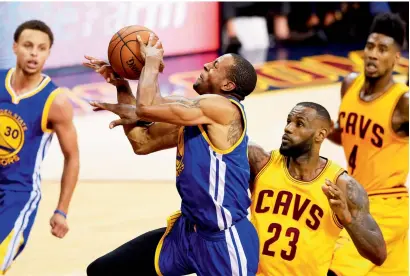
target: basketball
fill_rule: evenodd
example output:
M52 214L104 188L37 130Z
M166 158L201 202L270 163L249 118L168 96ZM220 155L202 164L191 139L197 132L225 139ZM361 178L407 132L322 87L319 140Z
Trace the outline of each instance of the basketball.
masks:
M131 25L121 29L112 36L108 48L108 59L114 71L119 75L124 78L132 80L138 80L145 62L142 57L141 58L139 43L137 39L138 34L146 45L148 41L150 33L154 33L155 36L153 42L156 43L158 39L157 35L151 30L143 26L135 25Z

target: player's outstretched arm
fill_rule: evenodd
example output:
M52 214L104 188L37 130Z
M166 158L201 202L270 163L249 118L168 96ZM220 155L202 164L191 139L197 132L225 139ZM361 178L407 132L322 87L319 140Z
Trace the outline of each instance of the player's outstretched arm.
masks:
M48 123L55 132L58 138L61 149L64 156L64 164L63 173L61 181L61 189L57 209L67 214L72 196L78 179L79 171L79 153L76 130L73 121L73 108L66 95L62 94L57 95L52 104L48 116ZM57 214L55 214L50 221L52 228L52 233L56 236L62 238L68 232L68 227L64 219Z
M191 99L181 97L178 100L150 106L141 105L137 105L136 114L140 119L145 121L162 122L179 125L187 126L219 123L217 124L228 125L232 120L238 116L238 110L227 98L217 95L201 95L201 96Z
M329 200L330 205L340 222L347 231L352 239L360 255L379 266L383 264L387 256L386 245L383 235L378 225L369 212L369 200L366 192L362 186L352 177L345 173L338 178L336 185L328 181L323 189Z
M333 122L332 130L328 136L327 138L334 143L338 145L341 145L341 140L342 130L340 126L340 121L338 120L337 122ZM343 99L344 96L351 85L358 75L358 74L353 72L346 76L344 80L342 81L341 90L341 98Z
M248 144L248 159L250 167L251 178L250 179L250 188L251 192L253 192L254 182L255 178L264 167L266 166L270 159L271 154L270 153L265 151L262 147L255 143L250 141Z

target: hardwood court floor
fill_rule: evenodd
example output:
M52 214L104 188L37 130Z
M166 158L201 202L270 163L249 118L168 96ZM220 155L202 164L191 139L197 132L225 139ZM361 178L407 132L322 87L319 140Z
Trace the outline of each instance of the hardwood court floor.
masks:
M129 240L147 231L165 226L167 216L179 208L180 200L173 182L156 182L79 182L71 206L68 221L71 230L64 239L55 238L50 232L49 220L57 203L59 192L59 183L43 182L42 189L43 194L36 220L31 233L27 246L6 275L11 276L84 276L87 265L96 258L114 249Z

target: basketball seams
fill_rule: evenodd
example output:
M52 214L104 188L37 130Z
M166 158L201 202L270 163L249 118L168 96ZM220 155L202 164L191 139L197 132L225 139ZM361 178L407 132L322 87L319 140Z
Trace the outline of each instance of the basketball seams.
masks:
M116 35L117 33L117 38L121 38L120 39L114 47L112 51L111 50L111 54L109 54L109 61L110 59L112 55L112 54L117 46L122 40L124 44L124 42L123 38L124 39L130 35L136 33L145 31L147 30L137 30L139 31L135 31L130 33L123 37L117 32ZM138 41L136 40L129 40L132 41Z
M118 34L116 35L121 35L126 32L127 29L131 27L130 26L126 26L128 27L125 27L121 30L115 33ZM114 36L113 36L109 43L110 44L116 40L117 38L118 40L118 36L114 38ZM118 32L123 31L120 33Z

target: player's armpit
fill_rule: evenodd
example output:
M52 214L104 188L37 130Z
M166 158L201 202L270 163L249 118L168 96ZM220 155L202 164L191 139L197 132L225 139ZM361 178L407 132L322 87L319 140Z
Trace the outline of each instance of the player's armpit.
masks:
M229 124L232 119L232 114L239 111L229 100L224 97L215 95L204 95L192 99L182 98L175 101L149 106L143 105L137 105L137 115L141 120L148 121L164 122L178 125L187 126L218 123L219 124Z
M250 167L251 176L250 183L251 192L252 192L255 178L264 167L266 166L270 159L271 154L265 151L262 147L255 143L251 142L249 142L248 147L248 159Z
M337 184L345 193L349 210L352 216L352 220L351 223L343 225L352 239L360 255L374 263L374 264L379 266L383 264L387 257L386 244L382 233L378 225L369 212L369 200L366 192L362 186L352 177L345 173L339 177Z
M163 150L175 147L177 146L178 138L179 131L181 127L180 126L164 123L157 123L149 127L135 127L130 130L126 133L128 139L136 155L144 155Z
M50 108L48 116L48 121L52 129L57 135L62 152L64 156L64 165L63 174L61 182L61 188L60 197L57 208L67 213L69 204L75 187L77 182L79 171L79 153L76 130L73 121L73 108L66 95L60 93L54 100Z

